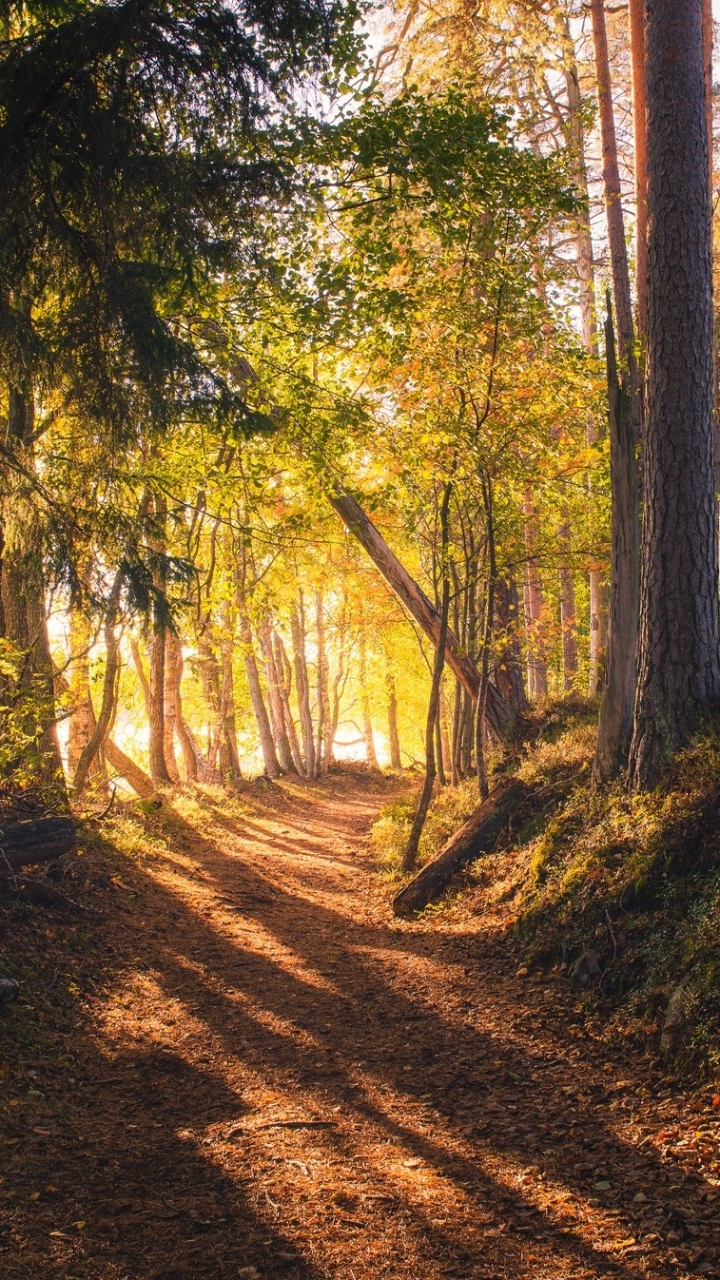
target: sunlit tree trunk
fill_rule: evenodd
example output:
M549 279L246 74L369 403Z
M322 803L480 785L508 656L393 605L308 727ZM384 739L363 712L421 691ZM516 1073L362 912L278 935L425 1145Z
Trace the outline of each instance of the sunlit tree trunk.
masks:
M635 246L636 250L635 281L637 305L636 311L638 331L642 349L645 344L647 329L647 165L644 12L645 0L629 0L630 40L632 79L632 96L636 222Z
M293 605L291 612L291 632L293 648L293 661L295 673L297 698L299 711L306 776L315 777L316 763L314 732L310 701L310 690L306 652L306 632L303 595L299 591L297 603Z
M397 696L395 678L389 659L386 654L385 686L386 690L388 729L388 737L391 768L396 769L401 769L402 765L398 721Z
M559 569L560 605L563 665L563 686L567 693L576 686L578 672L578 656L577 633L574 586L571 568L571 556L572 552L569 519L567 515L558 529L558 539L560 547Z
M295 769L298 774L305 774L305 766L301 750L290 699L292 688L292 671L282 638L277 631L272 631L273 650L285 728Z
M360 623L361 627L359 639L359 676L363 724L363 733L367 763L374 769L379 768L374 742L369 696L367 684L367 665L366 642L364 630L364 618L361 616Z
M603 0L591 0L591 6L603 158L603 177L618 341L617 396L610 386L612 529L611 597L605 679L600 708L597 752L594 769L596 780L608 778L626 763L630 740L635 682L635 664L639 595L638 558L639 536L639 505L635 449L642 427L639 379L635 349L630 284L623 215ZM608 351L608 371L614 356Z
M248 685L262 753L265 772L270 779L278 778L281 770L277 756L268 713L263 694L254 646L252 630L242 582L239 577L236 586L236 598L238 610L239 630Z
M523 501L525 542L527 556L525 570L525 605L528 660L528 679L529 695L532 701L544 701L548 695L547 667L544 652L543 621L543 596L539 564L535 551L537 544L537 516L530 492L526 491Z
M332 738L328 744L327 737L331 733L330 718L330 705L328 683L328 672L322 592L316 588L315 597L317 660L317 701L318 707L316 749L316 772L318 776L327 770L327 764L332 752Z
M272 631L268 617L264 614L259 627L259 638L265 666L270 716L278 758L283 771L292 773L296 772L286 726L280 684L280 678L276 665L272 641Z
M175 729L181 748L186 782L197 782L201 773L203 762L193 736L184 718L183 712L181 688L184 663L181 640L174 632L168 635L168 650L165 661L172 670L173 686L172 698L175 712Z
M720 703L720 657L718 637L718 559L712 418L712 294L708 152L702 0L654 0L647 10L648 200L648 303L646 477L638 679L630 768L632 783L641 790L654 786L668 767L674 753L688 742L706 715Z
M164 687L164 718L163 753L169 776L173 785L179 785L180 777L175 754L175 736L177 724L177 659L176 655L177 637L167 628L165 636Z

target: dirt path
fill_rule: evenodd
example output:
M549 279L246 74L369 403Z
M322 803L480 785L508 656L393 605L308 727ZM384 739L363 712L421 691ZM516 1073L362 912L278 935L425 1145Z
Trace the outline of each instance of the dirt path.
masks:
M110 868L114 879L102 886L103 855L90 854L85 878L90 910L70 918L37 910L8 918L11 946L23 947L43 929L47 953L34 978L28 974L24 1000L1 1018L4 1213L0 1273L4 1280L222 1280L339 1280L562 1277L716 1276L720 1185L708 1146L705 1101L673 1098L672 1087L648 1075L648 1059L620 1060L586 1027L561 975L515 977L519 957L511 942L456 922L394 923L366 846L373 817L389 797L388 785L340 776L320 787L248 792L242 817L231 820L212 799L156 820L154 849Z

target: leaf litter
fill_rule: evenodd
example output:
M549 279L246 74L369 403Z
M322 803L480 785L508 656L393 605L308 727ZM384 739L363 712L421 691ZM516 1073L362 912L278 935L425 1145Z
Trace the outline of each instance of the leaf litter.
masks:
M387 886L367 851L371 823L398 783L349 771L317 784L246 788L235 803L212 791L180 797L152 816L122 816L93 836L71 875L73 893L89 911L47 910L12 900L1 905L5 943L23 994L0 1020L0 1206L0 1273L4 1280L208 1280L227 1276L258 1280L467 1280L720 1277L719 1095L666 1079L655 1054L621 1044L579 1003L563 975L522 965L517 944L497 916L458 907L402 924L390 916Z

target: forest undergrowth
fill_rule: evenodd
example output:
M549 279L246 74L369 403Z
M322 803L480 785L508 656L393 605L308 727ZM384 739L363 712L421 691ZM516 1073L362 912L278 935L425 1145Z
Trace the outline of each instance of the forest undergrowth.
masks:
M539 720L540 734L517 758L495 757L495 779L509 772L544 793L542 809L504 832L494 850L457 875L449 895L425 913L480 915L488 925L513 932L524 948L524 965L531 971L564 973L591 1009L600 1011L617 1034L656 1050L681 1073L716 1076L720 1068L720 970L717 948L720 920L720 732L710 727L676 762L663 787L647 795L629 792L624 776L599 788L591 780L596 738L596 712L592 704L573 700L556 704ZM429 861L473 811L477 803L477 782L469 779L439 792L430 811L420 850L420 863ZM390 883L397 887L402 878L398 867L412 817L414 798L409 792L383 810L373 830L373 846Z

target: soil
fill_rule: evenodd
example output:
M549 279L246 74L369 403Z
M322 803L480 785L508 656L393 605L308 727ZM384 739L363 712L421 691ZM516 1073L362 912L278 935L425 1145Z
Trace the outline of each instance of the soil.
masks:
M719 1276L720 1181L716 1137L720 1100L708 1088L685 1089L662 1073L652 1042L646 1050L614 1040L572 991L563 970L520 972L523 957L495 907L486 919L477 893L473 909L432 912L408 924L392 918L389 887L374 862L367 840L375 816L402 784L376 776L342 773L314 785L258 783L247 787L234 808L210 791L142 819L113 818L124 851L89 835L51 905L5 897L1 918L7 951L0 975L22 977L22 996L0 1012L0 1276L5 1280L326 1280L405 1280Z

